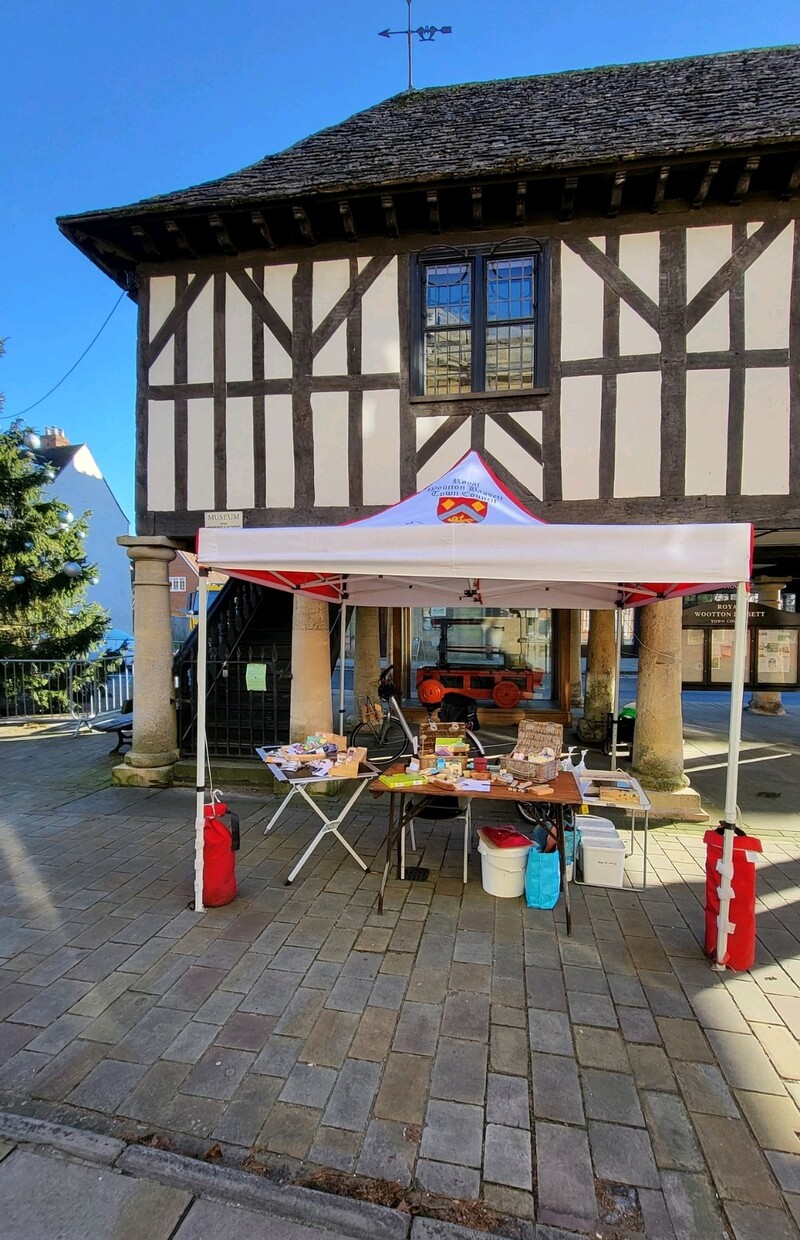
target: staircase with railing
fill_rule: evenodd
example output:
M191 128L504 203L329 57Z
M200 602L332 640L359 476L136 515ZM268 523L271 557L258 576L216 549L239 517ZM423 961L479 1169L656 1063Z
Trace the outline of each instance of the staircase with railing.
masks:
M211 758L253 758L256 746L287 739L289 729L291 644L293 595L231 578L208 603L207 734ZM197 754L197 705L196 682L198 638L196 628L174 659L179 750L184 757Z

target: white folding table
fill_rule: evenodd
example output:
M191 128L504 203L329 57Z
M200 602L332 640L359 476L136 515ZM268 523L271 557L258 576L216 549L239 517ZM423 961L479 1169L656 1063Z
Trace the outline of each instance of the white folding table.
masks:
M381 773L371 763L361 762L357 775L344 778L326 776L298 775L284 771L276 765L270 764L271 771L278 781L289 785L288 791L281 804L264 829L264 835L269 833L296 796L301 797L321 821L322 825L285 880L285 885L291 885L298 874L326 835L332 834L353 858L363 871L368 872L369 867L339 831L370 781ZM347 782L356 782L356 788L333 819L328 817L318 802L307 790L310 784L341 784ZM256 749L263 761L267 750Z

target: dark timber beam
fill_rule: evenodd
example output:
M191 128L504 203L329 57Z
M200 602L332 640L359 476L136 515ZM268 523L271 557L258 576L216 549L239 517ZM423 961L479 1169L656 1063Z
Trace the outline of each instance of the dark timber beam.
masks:
M752 177L758 169L760 162L760 156L753 156L748 158L740 174L733 194L730 200L731 205L739 206L749 189Z
M208 215L208 223L215 237L216 242L220 250L227 254L237 254L238 252L221 217L216 213Z
M708 163L697 192L691 204L693 209L699 209L704 205L710 189L713 180L720 168L720 160L713 160Z
M480 186L473 186L470 191L471 197L472 219L472 227L477 230L483 228L482 211L482 190Z
M623 189L626 178L626 172L622 171L617 171L614 176L607 213L607 216L611 218L616 217L619 211L621 203Z
M189 245L179 225L173 220L164 220L165 230L174 240L180 253L185 256L190 257L196 257L195 253Z
M270 229L261 211L251 211L251 221L263 239L270 250L276 249L276 244L274 240Z
M395 237L399 236L399 229L397 221L395 204L392 195L382 195L381 199L381 203L384 213L386 232L391 237Z
M312 245L316 244L316 239L309 219L305 210L300 205L293 205L292 208L293 217L299 229L301 237L306 244Z
M793 170L784 188L781 192L780 196L782 201L787 201L793 197L800 185L800 157L794 164Z
M161 255L152 238L147 230L141 225L135 224L131 226L131 232L133 236L138 243L148 259L159 260Z
M659 171L651 208L651 213L658 213L663 203L665 194L666 186L670 173L670 166L662 166Z
M568 176L565 180L562 192L561 202L559 212L559 219L565 222L572 219L578 180L577 176Z
M437 233L441 231L439 204L438 195L436 190L427 190L427 199L430 231Z
M350 205L347 200L340 200L338 206L340 216L346 237L348 241L353 241L357 240L357 234Z
M527 182L518 182L516 194L516 206L515 223L519 226L525 225L527 194Z

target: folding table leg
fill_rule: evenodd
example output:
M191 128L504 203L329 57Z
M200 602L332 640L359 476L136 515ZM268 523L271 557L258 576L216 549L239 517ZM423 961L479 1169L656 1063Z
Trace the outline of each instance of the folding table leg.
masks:
M564 896L567 934L572 935L572 923L569 885L566 878L566 865L564 819L563 805L556 805L556 815L559 861L562 891Z
M280 806L265 827L263 834L268 834L285 811L291 801L299 790L298 785L291 785L287 794L282 800Z
M285 881L285 885L290 886L295 878L314 851L319 843L328 832L328 828L323 826L311 842L299 860L295 865Z

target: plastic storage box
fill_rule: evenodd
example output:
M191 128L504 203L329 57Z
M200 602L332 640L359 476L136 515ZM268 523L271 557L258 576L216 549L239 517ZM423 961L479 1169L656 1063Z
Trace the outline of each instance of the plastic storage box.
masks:
M616 832L605 834L582 834L580 847L582 874L582 880L585 884L599 886L621 888L624 882L624 866L626 851L624 842Z

